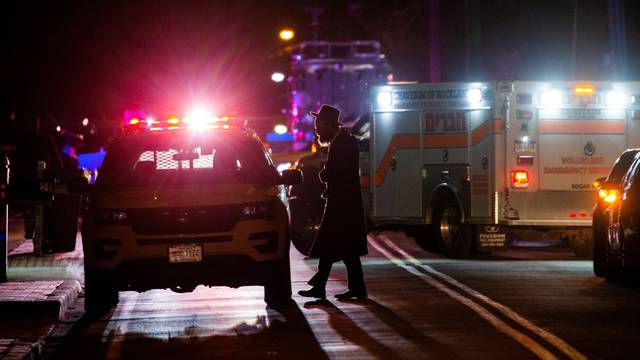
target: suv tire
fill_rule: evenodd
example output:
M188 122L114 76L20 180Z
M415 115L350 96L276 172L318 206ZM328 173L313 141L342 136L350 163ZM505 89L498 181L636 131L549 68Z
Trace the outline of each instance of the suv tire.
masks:
M288 256L286 259L281 260L274 262L274 263L269 274L269 278L265 280L264 289L264 300L269 306L273 308L287 306L293 303L291 296L292 294L291 283L290 264Z
M92 317L99 317L108 311L118 303L118 291L113 286L110 281L110 279L104 271L99 271L89 268L85 268L85 273L84 304L86 313Z
M318 228L322 220L322 212L323 208L318 204L311 203L307 203L303 206L291 203L291 222L290 226L291 230L291 240L295 248L302 254L306 256L309 256L311 248L316 236Z
M601 224L602 220L598 220L598 217L594 217L594 221L592 229L593 233L593 264L594 274L599 277L603 277L606 276L607 258L607 249L606 244L607 240L606 237L607 235L603 224Z

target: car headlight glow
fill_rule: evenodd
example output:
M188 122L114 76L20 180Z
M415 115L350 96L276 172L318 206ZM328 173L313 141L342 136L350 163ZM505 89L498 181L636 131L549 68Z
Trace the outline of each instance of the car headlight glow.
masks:
M277 134L281 135L287 133L288 129L287 126L282 124L279 124L274 126L274 132Z
M625 106L627 102L627 98L625 94L613 90L606 92L605 101L606 105L612 107L621 107Z
M562 102L562 95L560 92L553 90L545 92L540 95L540 104L543 106L557 106L561 104Z
M379 106L384 107L391 107L392 105L392 96L391 92L387 91L383 91L377 94L377 102Z

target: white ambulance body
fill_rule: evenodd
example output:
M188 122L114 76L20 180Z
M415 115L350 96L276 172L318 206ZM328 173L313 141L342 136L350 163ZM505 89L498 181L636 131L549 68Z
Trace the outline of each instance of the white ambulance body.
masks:
M445 254L460 257L468 255L473 243L481 250L494 250L506 247L519 230L556 230L572 236L577 250L588 251L590 238L591 214L595 199L592 184L596 178L606 176L617 157L626 148L640 146L640 82L554 82L501 81L497 82L398 84L372 87L372 123L369 164L371 176L363 180L371 192L371 216L375 222L410 224L434 224L434 234Z

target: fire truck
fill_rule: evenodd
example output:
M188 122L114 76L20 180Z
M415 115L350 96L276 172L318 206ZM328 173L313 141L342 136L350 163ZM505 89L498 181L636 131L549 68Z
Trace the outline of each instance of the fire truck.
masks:
M595 196L592 184L596 178L606 176L617 157L626 148L640 146L640 82L563 82L495 81L489 82L391 84L371 87L372 115L369 159L370 173L360 180L371 196L371 218L376 223L424 225L429 241L436 241L443 254L452 257L468 257L473 250L488 251L505 249L514 241L553 237L567 240L577 255L588 255L591 245L590 227Z
M351 126L358 118L369 111L371 106L369 99L366 95L366 84L383 84L387 82L390 69L382 50L379 41L370 41L333 42L325 41L306 41L299 44L292 52L290 80L291 87L290 100L290 128L293 132L294 141L307 144L313 142L313 118L309 115L309 111L317 111L322 104L331 104L341 110L341 119L347 126Z

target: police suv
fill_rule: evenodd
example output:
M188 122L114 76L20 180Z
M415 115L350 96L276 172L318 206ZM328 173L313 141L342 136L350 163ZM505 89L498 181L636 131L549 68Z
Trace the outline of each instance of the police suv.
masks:
M119 290L143 291L155 288L169 288L178 292L192 291L197 285L237 287L247 285L263 285L265 290L265 301L270 305L290 302L291 290L290 280L288 216L280 185L293 185L303 181L299 170L287 170L279 174L259 138L253 131L232 118L206 116L201 113L180 118L172 116L162 119L140 116L125 116L122 133L110 142L104 162L95 184L87 185L90 205L83 222L82 234L85 257L85 307L88 312L99 313L117 304Z

